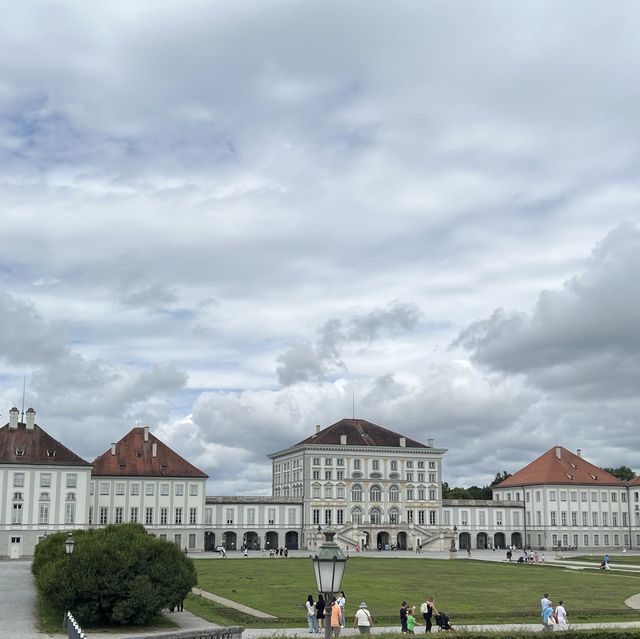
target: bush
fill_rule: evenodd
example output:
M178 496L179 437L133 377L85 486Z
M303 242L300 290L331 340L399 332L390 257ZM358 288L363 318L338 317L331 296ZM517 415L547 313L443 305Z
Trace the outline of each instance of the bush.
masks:
M140 524L110 525L103 529L74 532L75 545L73 554L69 559L65 553L64 542L67 536L64 532L53 535L40 542L36 548L32 569L39 590L44 599L60 610L71 610L80 623L91 625L106 624L145 624L163 608L176 606L198 581L193 563L175 544L151 537Z

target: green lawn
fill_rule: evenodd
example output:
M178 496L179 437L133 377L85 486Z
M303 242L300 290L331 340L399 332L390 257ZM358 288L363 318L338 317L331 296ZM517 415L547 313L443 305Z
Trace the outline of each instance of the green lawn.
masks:
M539 602L543 592L549 592L554 603L563 598L572 622L640 620L640 612L624 606L624 599L640 592L640 574L568 569L554 566L534 566L459 559L454 561L427 559L385 559L357 557L348 561L342 588L346 591L348 615L353 614L360 601L366 601L378 624L391 625L398 622L398 610L403 599L418 607L427 595L433 595L439 610L445 611L459 623L510 623L536 622L539 618ZM195 560L200 587L204 589L277 616L279 621L271 626L301 626L305 624L304 602L309 593L316 594L311 559ZM186 608L214 622L224 618L224 623L236 623L250 627L268 627L267 623L206 602L199 597L190 597L185 603Z

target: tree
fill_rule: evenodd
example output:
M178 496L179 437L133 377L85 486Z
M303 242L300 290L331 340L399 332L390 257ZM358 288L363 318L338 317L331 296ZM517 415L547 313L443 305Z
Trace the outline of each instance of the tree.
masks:
M604 467L603 470L616 477L622 481L630 481L636 477L636 473L628 466L623 465L615 468Z
M177 605L197 582L194 564L177 545L148 535L140 524L109 525L103 529L74 532L75 547L72 557L66 557L64 547L65 533L59 533L42 540L36 548L32 568L40 594L59 610L71 610L81 624L145 624L163 608Z
M509 473L505 470L503 470L502 473L498 472L496 474L493 481L491 482L490 487L492 487L500 483L510 477L511 477L511 473Z

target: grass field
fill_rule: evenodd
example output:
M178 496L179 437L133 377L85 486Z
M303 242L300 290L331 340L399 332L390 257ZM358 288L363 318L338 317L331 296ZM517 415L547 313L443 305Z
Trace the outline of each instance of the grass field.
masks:
M366 601L379 626L398 624L398 610L403 599L416 607L429 595L433 595L438 609L446 612L459 623L536 623L539 618L539 602L543 592L549 592L554 603L564 600L572 622L640 620L640 611L629 609L623 602L631 595L640 593L640 573L617 573L613 571L574 570L553 566L532 566L461 559L453 561L426 559L385 559L358 557L349 559L343 583L347 598L347 614L352 615L360 601ZM210 620L222 623L238 623L247 627L300 626L306 624L304 602L309 593L316 594L311 559L195 560L200 588L277 616L279 622L270 624L191 596L185 603L186 608Z

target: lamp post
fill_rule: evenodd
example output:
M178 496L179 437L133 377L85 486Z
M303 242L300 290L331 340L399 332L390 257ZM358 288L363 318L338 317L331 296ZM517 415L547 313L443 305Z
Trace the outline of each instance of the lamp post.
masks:
M74 550L75 542L72 536L72 532L71 534L70 532L67 538L64 543L65 547L65 551L67 556L69 560Z
M331 633L331 610L329 606L331 596L339 591L346 566L347 557L334 540L337 531L330 526L326 526L322 532L325 536L325 540L321 545L317 554L312 557L318 593L323 593L329 614L325 619L325 639L330 639Z

